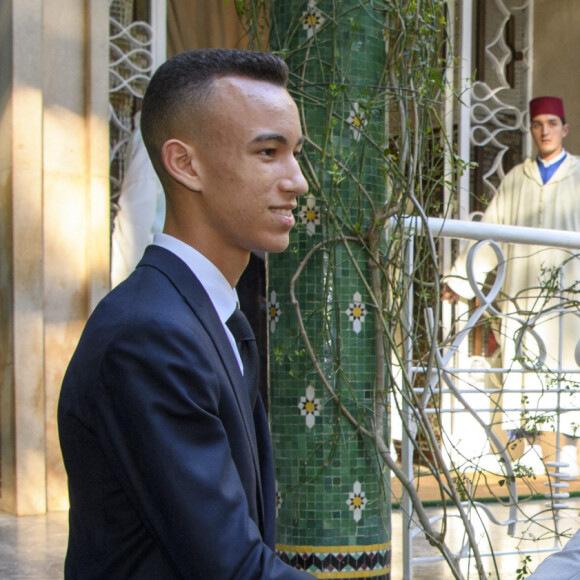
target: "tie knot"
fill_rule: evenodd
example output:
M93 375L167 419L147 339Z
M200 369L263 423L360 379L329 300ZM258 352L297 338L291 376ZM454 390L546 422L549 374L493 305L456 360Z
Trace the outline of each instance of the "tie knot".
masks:
M243 312L237 307L233 314L229 318L226 323L232 334L237 342L251 340L255 340L255 337L251 327Z

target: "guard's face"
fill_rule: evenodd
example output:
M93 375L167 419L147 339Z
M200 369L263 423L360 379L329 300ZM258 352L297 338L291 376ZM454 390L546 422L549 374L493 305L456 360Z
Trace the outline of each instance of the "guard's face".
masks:
M205 119L204 144L199 156L199 171L202 201L201 208L204 213L213 250L223 258L227 255L251 251L281 252L289 244L289 234L295 223L293 212L297 205L297 197L305 193L308 187L297 161L302 145L302 134L297 106L285 89L266 82L237 77L225 77L216 81L217 96L212 103L209 114Z
M545 114L535 116L532 120L531 125L532 136L537 147L539 156L543 159L547 161L555 157L562 151L563 141L568 132L568 125L563 124L561 118L555 115Z

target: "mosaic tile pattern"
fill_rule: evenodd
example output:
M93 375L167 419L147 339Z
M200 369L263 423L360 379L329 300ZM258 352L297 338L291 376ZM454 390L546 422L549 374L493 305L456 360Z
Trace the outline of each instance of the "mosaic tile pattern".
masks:
M291 245L285 253L268 256L270 316L270 409L278 498L278 553L286 562L309 571L319 578L390 578L390 527L389 480L372 444L358 433L338 409L316 368L301 336L297 315L298 308L320 372L352 415L362 420L372 412L374 400L375 358L372 302L357 273L357 268L368 276L367 257L358 247L327 243L336 235L331 226L339 218L347 228L367 227L371 217L356 185L322 157L310 150L308 159L316 171L321 190L311 187L311 193L299 200L296 229L291 236ZM332 102L337 121L327 142L330 150L337 151L356 171L367 190L381 198L385 187L377 161L368 155L361 132L373 126L380 135L384 114L382 110L370 112L362 104L364 87L376 85L384 55L383 29L363 11L358 0L334 1L288 1L272 3L273 38L281 42L286 31L295 31L288 61L293 80L304 73L310 85L296 90L309 96L303 101L309 137L319 143L325 142L329 79L317 61L303 68L308 41L322 58L333 59L331 39L340 36L342 67L350 82L359 87L362 95ZM345 30L333 31L333 8L351 14ZM290 291L293 275L304 266L294 286L297 305L292 303Z
M308 571L318 578L372 578L376 580L387 580L390 572L390 543L367 546L335 546L331 547L291 546L277 545L277 555L286 563L296 568Z

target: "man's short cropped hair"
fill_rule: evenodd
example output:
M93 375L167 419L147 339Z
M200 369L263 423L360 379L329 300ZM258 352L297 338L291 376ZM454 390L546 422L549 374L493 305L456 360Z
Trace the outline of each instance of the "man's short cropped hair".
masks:
M148 86L143 100L141 114L141 130L143 139L156 171L161 175L161 148L164 142L177 135L171 134L175 127L183 126L194 113L204 106L209 105L214 94L214 80L227 76L239 76L255 80L268 82L282 87L286 86L288 79L288 67L282 59L274 54L235 49L225 49L217 48L193 50L181 53L172 57L160 66L153 76Z

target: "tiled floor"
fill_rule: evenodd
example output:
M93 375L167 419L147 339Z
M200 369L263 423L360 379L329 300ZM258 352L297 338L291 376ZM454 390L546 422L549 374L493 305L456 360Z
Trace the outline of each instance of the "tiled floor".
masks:
M507 526L493 525L481 509L472 513L470 520L474 526L482 551L486 551L485 546L489 539L496 554L517 551L530 552L531 561L526 566L532 572L556 545L553 535L544 529L553 525L550 511L545 508L547 499L521 502L522 513L517 518L525 521L518 522L514 538L507 535ZM453 576L444 562L425 560L440 558L438 553L419 533L413 543L415 555L424 561L413 565L413 580L451 580ZM516 580L518 575L516 570L521 567L525 554L504 554L497 559L497 571L489 557L483 561L489 579ZM402 580L402 515L400 510L394 510L392 518L392 537L393 555L391 580ZM580 498L574 497L566 500L569 508L560 512L559 531L569 536L580 527ZM518 492L521 497L533 494L538 497L548 492L547 483L548 479L545 475L518 482ZM505 487L499 485L500 478L488 474L483 485L481 481L476 493L478 498L501 497L506 495ZM439 486L431 476L420 476L420 496L423 501L440 501ZM457 518L451 518L446 536L453 548L458 551L463 539L463 527ZM499 522L505 522L509 516L508 509L497 503L485 503ZM577 494L580 490L580 480L569 480L569 489L563 490ZM401 498L401 487L398 481L392 480L394 498ZM431 518L439 516L442 512L439 506L428 510ZM537 512L544 512L541 516L547 521L541 522ZM477 578L477 574L470 574L470 580ZM467 561L463 560L464 573Z
M68 531L68 512L53 512L45 516L24 516L18 517L0 512L0 579L5 580L55 580L63 578L63 563L66 547Z
M62 580L62 566L66 547L68 527L66 512L54 512L44 516L30 516L16 517L0 512L0 580ZM485 530L489 532L496 550L507 551L519 545L530 546L530 541L510 538L505 534L505 528L498 529L494 526L480 525L472 518L478 534L485 542ZM391 580L402 580L402 554L401 511L395 510L392 518L393 544L393 567ZM444 562L424 562L413 566L413 580L451 580L452 576ZM495 573L487 560L488 572L492 572L489 579L515 580L517 568L521 566L521 555L499 557L499 572ZM578 513L580 506L580 499L569 500L570 508L567 519L561 521L561 529L575 530L580 524ZM437 552L419 535L413 543L418 557L437 557ZM461 541L461 526L451 524L448 536L454 541ZM500 519L505 518L505 508L492 504L494 514ZM535 555L529 569L533 570L543 556ZM530 502L530 508L536 511L543 501ZM435 516L441 513L441 508L430 508L430 515ZM526 531L527 527L522 525L520 532ZM553 541L549 540L544 544L551 545ZM477 578L474 574L469 578ZM525 532L521 534L525 539Z
M496 554L503 554L496 558L497 571L490 557L484 559L484 566L489 580L515 580L518 576L517 569L521 567L525 554L516 551L533 551L529 554L531 561L526 565L530 574L555 546L553 535L547 533L540 526L553 524L551 522L527 521L518 523L514 537L507 536L507 527L490 524L489 519L480 511L470 518L483 553L490 540ZM417 535L413 542L415 556L423 560L413 566L413 580L452 580L453 576L435 548L431 547L422 535ZM400 510L395 510L392 517L392 533L393 556L391 580L402 580L402 516ZM580 527L580 519L579 515L580 499L576 498L568 500L570 509L561 512L564 517L559 521L559 530L569 536ZM457 519L453 517L447 532L447 540L457 550L464 538L463 528ZM525 520L525 513L535 514L542 510L546 500L534 500L523 506L524 513L520 517ZM487 504L494 516L500 521L507 521L508 513L507 508L494 504ZM430 517L436 517L441 514L441 507L428 509ZM462 570L466 574L468 561L463 559ZM472 571L468 577L473 580L479 577ZM450 514L457 514L456 510L450 510ZM545 539L538 541L539 536L545 536ZM506 554L513 551L517 553Z

